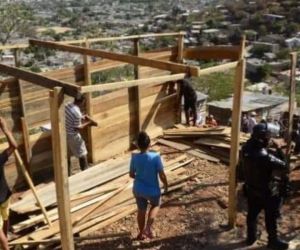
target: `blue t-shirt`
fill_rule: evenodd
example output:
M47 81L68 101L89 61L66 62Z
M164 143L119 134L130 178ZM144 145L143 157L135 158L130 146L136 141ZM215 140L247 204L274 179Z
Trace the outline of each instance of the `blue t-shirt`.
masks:
M159 196L161 193L159 185L158 177L158 173L163 170L163 166L160 155L155 152L147 152L141 153L133 154L131 159L130 168L130 172L135 172L135 178L133 188L133 192L138 195L147 196Z

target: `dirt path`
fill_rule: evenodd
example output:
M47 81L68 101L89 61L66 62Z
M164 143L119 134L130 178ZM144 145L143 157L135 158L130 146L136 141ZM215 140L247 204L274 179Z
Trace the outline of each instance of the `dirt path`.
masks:
M157 236L154 240L140 242L131 240L137 235L136 213L121 220L96 233L101 234L125 232L131 232L132 238L125 238L93 242L78 245L77 249L150 249L181 249L185 250L192 249L259 249L266 249L267 236L264 229L263 214L260 216L259 225L259 230L261 231L260 240L253 246L247 248L244 243L246 229L245 225L246 205L245 200L239 192L239 211L237 217L237 228L230 230L226 230L227 216L228 167L221 164L212 164L206 161L199 160L195 160L185 168L191 173L200 173L197 177L187 182L183 189L169 194L163 197L163 204L155 224L154 229ZM279 228L282 238L289 240L300 234L300 169L296 169L292 174L292 179L296 188L298 191L293 196L283 207L282 212L282 216Z

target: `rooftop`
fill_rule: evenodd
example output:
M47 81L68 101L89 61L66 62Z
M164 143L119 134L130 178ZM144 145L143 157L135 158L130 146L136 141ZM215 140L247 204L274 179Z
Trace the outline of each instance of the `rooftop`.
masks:
M288 101L288 97L276 95L267 95L258 93L250 92L245 91L244 93L242 107L242 112L247 112L259 109L270 107L274 107L278 105L282 104ZM208 105L220 108L227 109L232 109L233 96L229 98L218 101L209 102Z

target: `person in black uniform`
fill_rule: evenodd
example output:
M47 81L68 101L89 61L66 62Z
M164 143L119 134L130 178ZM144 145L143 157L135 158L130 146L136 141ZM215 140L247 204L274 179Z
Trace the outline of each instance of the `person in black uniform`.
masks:
M197 102L197 96L196 92L188 78L186 78L182 80L177 81L181 84L181 96L184 96L184 108L186 120L186 124L189 125L190 125L189 120L190 122L190 115L192 116L193 120L193 126L196 126L197 116L196 104Z
M280 240L277 235L277 219L280 214L279 212L281 203L282 203L281 184L280 178L283 176L287 176L288 170L286 162L268 151L267 149L272 135L267 123L261 123L254 126L251 137L242 148L242 162L244 170L245 186L245 190L248 202L247 227L247 245L253 245L257 239L257 218L262 209L265 213L265 223L268 234L268 247L271 249L281 250L288 249L288 243ZM279 148L277 145L278 157L281 153Z

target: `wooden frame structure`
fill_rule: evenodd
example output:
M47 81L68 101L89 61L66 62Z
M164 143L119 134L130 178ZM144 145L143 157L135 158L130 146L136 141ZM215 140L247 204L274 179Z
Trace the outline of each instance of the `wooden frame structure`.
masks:
M242 93L244 85L245 69L244 49L245 43L244 38L240 46L229 46L199 47L191 49L184 49L183 42L184 33L172 33L170 34L150 35L113 38L95 39L65 42L61 43L36 40L29 40L31 45L81 54L84 59L84 86L81 86L38 74L0 64L0 72L16 77L18 79L28 81L41 86L51 89L50 94L51 119L52 129L53 151L55 178L61 232L62 249L74 249L74 242L72 232L72 222L70 216L70 202L68 190L68 182L66 156L67 152L64 119L64 111L63 107L64 95L75 96L79 93L87 94L88 98L88 106L91 100L91 93L97 91L110 91L123 88L130 89L136 101L137 122L136 131L141 129L141 119L140 86L153 86L172 81L183 79L186 73L196 76L204 75L236 68L236 74L232 122L233 120L230 162L229 215L229 224L233 226L235 219L235 171L238 160ZM194 66L188 66L180 63L168 62L147 58L140 56L139 47L139 39L152 36L163 36L165 35L178 36L177 56L176 61L181 62L185 59L218 59L222 60L227 59L232 61L227 63L202 70ZM89 60L89 56L99 57L135 65L135 80L94 85L91 85L91 70ZM89 48L89 42L120 40L121 39L132 39L134 42L134 55L130 55L99 50ZM139 66L145 66L168 71L174 75L161 76L143 79L140 79L139 70ZM84 43L85 47L70 45L70 44ZM92 111L89 105L87 110L88 114ZM89 137L93 137L92 131L89 131ZM94 153L92 153L92 162L95 158ZM93 142L89 147L93 151ZM19 46L18 48L24 48L24 46ZM178 93L179 92L175 93L177 99Z

